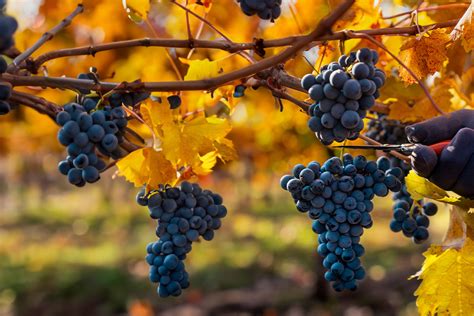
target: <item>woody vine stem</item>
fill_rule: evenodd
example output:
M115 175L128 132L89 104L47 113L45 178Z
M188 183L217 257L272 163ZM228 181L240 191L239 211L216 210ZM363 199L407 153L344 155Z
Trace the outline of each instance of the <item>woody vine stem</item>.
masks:
M393 27L365 30L332 32L331 28L350 8L356 0L346 0L320 21L313 31L307 34L270 40L257 39L252 42L237 43L226 37L222 40L209 41L194 38L182 39L147 38L107 43L81 47L54 50L33 58L32 54L59 32L70 24L75 17L84 11L82 3L67 17L51 30L47 32L32 46L24 52L17 55L5 74L0 75L1 80L16 86L26 86L75 90L84 89L105 93L111 91L185 91L194 90L211 91L238 80L269 89L276 98L288 100L306 111L309 104L289 94L288 89L302 91L298 79L286 73L283 66L286 61L293 58L301 51L329 41L342 41L352 38L360 38L373 42L373 36L410 36L419 34L428 30L453 27L457 24L458 20L451 20L424 26L416 25L405 27ZM263 58L245 67L213 78L187 81L141 82L111 82L61 77L37 76L38 70L48 61L71 56L94 55L101 52L139 46L148 47L217 49L233 53L242 53L246 57L252 52ZM12 101L30 107L39 112L53 118L60 108L52 102L31 94L13 91ZM285 47L279 54L265 58L265 48ZM202 17L189 11L186 7L175 3L215 31L218 31ZM378 103L373 109L377 112L386 113L387 107ZM435 109L440 112L426 88L424 88ZM415 78L423 87L422 81Z

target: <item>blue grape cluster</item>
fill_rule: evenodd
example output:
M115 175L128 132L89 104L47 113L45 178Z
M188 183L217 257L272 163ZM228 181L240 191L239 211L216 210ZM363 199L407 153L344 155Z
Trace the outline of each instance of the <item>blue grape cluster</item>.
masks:
M131 92L129 93L123 92L119 93L114 93L108 97L111 106L117 107L123 105L132 107L149 98L151 94L150 92ZM76 78L83 80L91 80L96 82L100 80L100 76L95 67L90 68L91 71L87 73L80 73ZM90 95L93 91L86 89L78 89L79 93L84 96L85 95ZM170 103L170 108L174 105Z
M191 183L184 181L180 187L162 187L158 190L147 193L142 189L137 195L137 204L144 206L148 206L150 217L158 221L156 232L159 241L148 244L146 260L150 267L149 279L154 283L159 283L157 290L160 297L179 296L189 285L189 276L185 269L184 260L192 248L192 243L196 241L201 237L208 242L214 238L214 231L221 227L221 219L227 215L227 210L220 195L207 190L203 190L197 183Z
M267 20L271 20L272 22L280 16L281 12L281 7L282 0L236 0L240 3L240 7L243 13L250 16L257 14L260 19Z
M14 40L13 36L16 31L18 27L18 23L16 19L10 16L6 15L2 13L0 13L0 52L2 52L8 49L14 45Z
M363 118L365 118L368 110L375 104L375 100L379 97L379 89L383 86L386 78L384 72L375 66L379 57L377 52L367 48L363 48L355 52L351 52L348 56L342 55L337 62L333 62L320 68L321 72L316 76L309 74L305 75L301 81L302 87L307 90L310 98L316 102L309 107L308 113L311 117L308 122L309 127L323 144L328 145L335 141L341 142L346 139L353 140L357 138L364 127Z
M394 197L395 201L393 205L393 218L390 223L390 229L394 232L402 232L404 236L412 238L413 242L419 244L425 241L429 238L429 233L428 228L430 223L429 216L432 216L436 214L438 209L437 205L431 202L423 203L423 201L418 201L414 206L414 202L410 195L406 190L406 186L403 185L402 189L397 196Z
M14 40L13 36L19 26L15 18L4 14L5 9L6 5L6 1L2 1L4 2L0 2L0 54L14 45ZM4 82L0 82L0 115L8 114L11 110L11 104L6 100L11 96L12 88L11 84ZM8 64L3 57L0 57L0 75L6 72Z
M377 118L369 121L367 125L367 131L365 135L370 138L380 143L385 144L403 144L408 142L407 137L405 133L405 125L400 122L400 121L388 119L387 114L377 114Z
M100 172L106 168L106 164L104 160L99 157L98 152L103 156L118 159L125 154L120 148L120 144L123 140L123 130L127 125L128 122L125 110L121 107L122 103L122 96L116 92L108 97L108 104L101 109L96 109L99 99L87 97L82 99L82 104L73 102L65 105L64 110L58 113L56 117L56 122L62 127L58 133L58 139L61 144L67 148L68 157L57 165L60 173L66 176L71 184L81 187L88 183L94 183L100 179Z
M6 101L10 98L12 91L12 87L10 83L6 82L0 82L0 115L4 115L8 114L11 110L11 105ZM3 57L0 57L0 74L2 74L6 72L8 66L7 63Z
M390 157L391 164L392 168L397 168L397 172L401 173L401 179L402 187L400 191L393 194L392 219L390 223L390 229L394 232L402 232L407 238L412 238L413 242L419 244L425 241L429 238L429 233L428 228L430 223L429 216L432 216L436 214L438 209L436 204L430 202L426 203L422 200L414 201L406 186L405 179L412 167L406 162L395 157ZM406 143L406 134L405 136L399 136L398 143ZM383 136L385 138L391 136Z
M411 168L410 165L399 159L393 157L391 166L398 165L402 173L402 189L396 193L392 197L394 201L393 206L392 219L390 223L390 229L394 232L402 232L405 237L412 238L413 242L419 244L425 241L429 238L429 233L428 229L430 222L428 217L436 214L438 209L436 204L429 202L425 203L421 200L415 202L408 191L405 182L405 178L408 174Z
M397 167L401 170L402 190L393 194L392 219L390 223L390 229L394 232L402 232L405 237L412 238L413 242L419 244L425 242L429 237L429 233L428 228L430 223L429 216L434 216L437 212L437 205L431 202L425 203L421 200L415 202L407 189L405 182L405 178L411 169L409 164L395 157L390 158L392 167ZM381 143L396 144L402 144L407 142L404 126L399 121L387 119L387 115L379 114L377 120L372 120L368 125L368 129L367 136Z
M363 228L370 228L373 224L370 213L374 207L372 201L375 195L380 196L386 196L390 190L395 192L400 190L402 185L400 177L401 173L398 168L392 169L388 158L382 157L376 161L367 161L364 156L353 157L349 154L344 154L342 161L337 157L330 158L322 166L317 162L313 161L306 166L298 164L293 168L292 175L286 175L281 178L280 183L281 187L291 193L298 211L307 213L313 221L312 229L318 236L319 245L317 251L324 258L323 265L328 270L325 274L325 279L331 282L333 287L336 291L349 290L355 290L357 286L356 280L364 279L365 271L359 259L364 253L364 248L360 243L360 237L363 233Z

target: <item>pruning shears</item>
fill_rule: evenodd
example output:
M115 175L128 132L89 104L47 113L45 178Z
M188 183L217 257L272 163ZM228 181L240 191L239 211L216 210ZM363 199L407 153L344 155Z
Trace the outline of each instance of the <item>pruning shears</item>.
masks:
M416 148L417 144L407 143L408 144L392 145L388 144L384 145L347 145L333 146L336 148L340 148L363 149L372 149L376 150L389 151L393 150L401 153L407 155L411 155L415 148ZM450 141L444 141L428 146L433 149L438 157L444 148L449 145Z

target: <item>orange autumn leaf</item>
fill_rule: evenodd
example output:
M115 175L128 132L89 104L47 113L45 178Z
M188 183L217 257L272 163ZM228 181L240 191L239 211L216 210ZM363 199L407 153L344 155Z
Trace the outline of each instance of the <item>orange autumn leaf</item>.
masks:
M428 34L420 37L408 39L401 47L399 57L408 68L412 70L415 75L420 79L433 74L441 69L445 60L447 60L447 50L446 45L449 40L449 36L442 30L434 30ZM417 82L404 67L399 66L400 78L405 82L411 84Z
M389 115L390 119L397 120L404 122L417 122L431 118L440 114L434 107L426 96L421 88L417 85L411 85L406 87L403 82L395 80L394 78L389 78L386 85L382 90L382 95L380 99L389 106L390 110ZM458 89L456 80L445 78L442 80L438 79L430 90L430 93L437 104L444 112L449 112L456 109L456 105L454 101L458 95Z

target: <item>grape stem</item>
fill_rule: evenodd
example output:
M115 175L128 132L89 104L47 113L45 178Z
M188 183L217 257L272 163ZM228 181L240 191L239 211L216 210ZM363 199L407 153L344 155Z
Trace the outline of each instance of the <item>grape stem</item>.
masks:
M182 65L179 60L176 54L171 54L173 53L169 50L165 48L166 57L167 57L169 61L179 80L183 80L184 78L184 70L180 66ZM155 28L154 24L146 17L145 21L148 27L151 31L155 37L159 37L155 29Z
M267 81L262 81L261 85L266 87L271 91L273 96L279 99L283 99L289 101L300 107L306 114L308 110L310 105L310 104L306 102L300 100L290 95L281 89L278 89L269 85Z
M174 0L171 0L171 2L185 11L187 15L190 14L192 15L208 26L214 31L225 39L228 43L233 44L234 44L234 42L222 32L219 30L211 23L203 17L188 9L187 7L180 4ZM244 51L239 51L239 55L246 59L252 64L256 62L254 58ZM189 40L191 44L195 41L191 37Z
M71 24L72 20L78 15L82 13L84 10L83 4L79 4L76 8L71 14L50 30L44 33L38 41L14 59L12 64L9 67L8 71L12 72L18 69L19 65L28 58L37 50L48 41L52 39L56 34Z
M193 37L190 24L189 13L190 12L186 11L186 23L188 38L188 40L192 41L193 39ZM188 0L186 0L186 8L188 4Z
M410 164L411 162L409 156L404 155L396 151L392 150L388 152L393 156L406 162ZM369 144L373 145L382 146L383 144L376 141L371 138L366 136L360 133L359 138L365 141Z
M368 40L385 51L393 58L412 76L422 89L432 105L436 111L442 115L447 114L440 108L431 95L428 89L424 83L418 77L403 61L394 54L388 50L388 48L382 43L377 40L371 36L367 34L350 31L346 31L347 36L350 38L363 38Z

